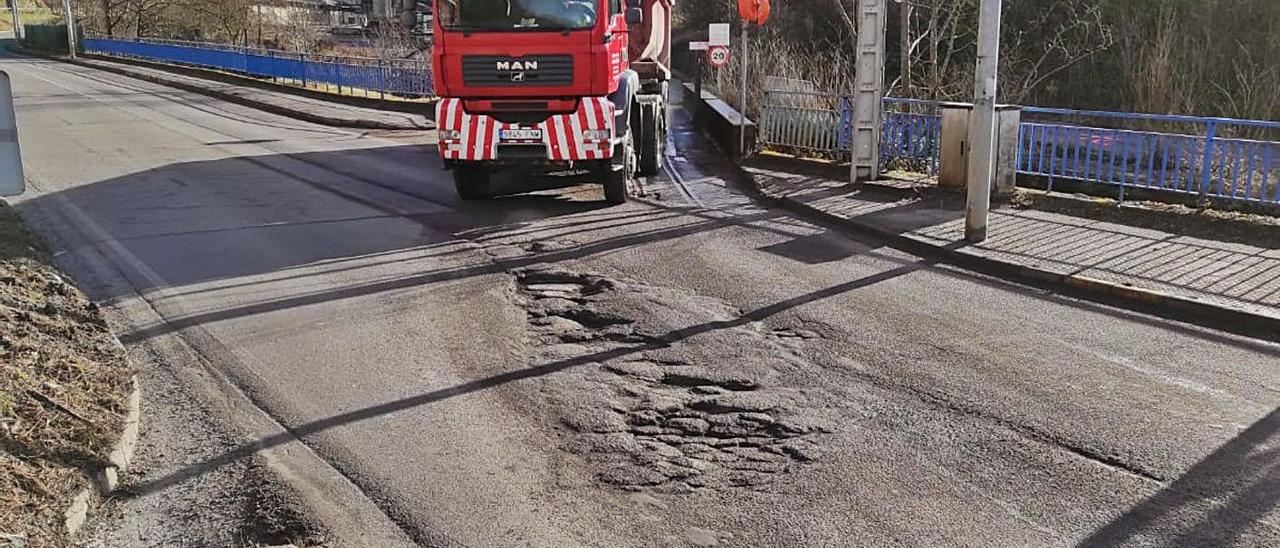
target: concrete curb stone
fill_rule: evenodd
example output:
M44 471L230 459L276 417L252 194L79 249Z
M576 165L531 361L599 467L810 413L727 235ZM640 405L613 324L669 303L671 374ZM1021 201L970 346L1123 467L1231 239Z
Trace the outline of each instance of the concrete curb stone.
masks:
M137 447L139 432L141 398L137 377L132 378L133 389L127 399L127 411L120 438L108 457L109 464L97 471L92 478L93 485L85 488L78 493L64 513L64 525L68 535L73 536L82 528L88 518L90 510L90 503L95 493L100 497L105 499L118 487L120 474L127 470L131 464ZM114 341L121 349L125 348L118 338Z

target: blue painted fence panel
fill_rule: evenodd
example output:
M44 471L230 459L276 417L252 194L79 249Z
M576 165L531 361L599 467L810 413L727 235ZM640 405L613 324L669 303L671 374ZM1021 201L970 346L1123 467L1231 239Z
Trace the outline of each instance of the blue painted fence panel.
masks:
M941 115L939 103L931 101L885 98L883 102L884 106L881 145L882 162L890 164L896 160L898 167L908 170L936 174L939 168L941 129Z
M1030 107L1023 113L1037 119L1021 123L1017 163L1018 173L1046 177L1051 188L1056 180L1067 179L1114 185L1121 198L1129 187L1251 203L1280 204L1280 141L1265 139L1272 135L1280 135L1280 123L1262 121L1045 109ZM1079 119L1094 120L1107 119L1107 126L1122 125L1124 129L1094 124L1075 123Z
M881 141L881 158L884 165L896 164L909 170L936 174L939 168L941 129L940 102L887 97L883 101L884 108ZM840 104L837 146L839 151L849 151L853 133L852 98L843 97Z
M86 52L127 57L213 69L307 85L336 85L340 90L361 90L366 93L389 94L407 97L429 97L433 94L432 73L428 62L416 60L395 60L319 55L276 50L256 49L214 44L185 43L168 41L90 38L83 41Z

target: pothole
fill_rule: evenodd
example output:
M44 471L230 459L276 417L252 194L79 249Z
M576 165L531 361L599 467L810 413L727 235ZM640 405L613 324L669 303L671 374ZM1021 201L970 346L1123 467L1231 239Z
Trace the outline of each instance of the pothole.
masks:
M519 244L520 248L529 253L551 253L565 251L580 247L581 243L571 240L539 240L541 241L530 242Z
M552 269L517 273L519 290L527 310L530 330L541 344L544 358L566 359L565 348L574 350L578 359L608 356L567 380L547 381L571 385L558 387L557 413L569 434L566 449L599 464L598 480L621 489L676 493L718 488L763 488L775 478L822 456L821 434L833 432L833 426L811 413L803 391L786 388L779 380L780 371L794 370L794 358L783 357L777 338L818 338L819 334L798 330L766 331L739 320L740 312L729 304L679 291L618 281L607 277Z

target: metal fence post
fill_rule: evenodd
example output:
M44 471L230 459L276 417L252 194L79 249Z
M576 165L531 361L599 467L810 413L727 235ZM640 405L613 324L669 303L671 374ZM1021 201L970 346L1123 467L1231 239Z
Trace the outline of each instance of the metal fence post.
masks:
M307 87L307 65L306 56L305 52L299 53L300 67L300 74L303 88Z
M387 81L385 67L385 61L382 59L378 59L378 86L380 99L385 99L385 94L387 85Z
M1203 198L1207 195L1212 179L1212 170L1214 157L1217 122L1213 120L1207 122L1206 137L1199 195Z

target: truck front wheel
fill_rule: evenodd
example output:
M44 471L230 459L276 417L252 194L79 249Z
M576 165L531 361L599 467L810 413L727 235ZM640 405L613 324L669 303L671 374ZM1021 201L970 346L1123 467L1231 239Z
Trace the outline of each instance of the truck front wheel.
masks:
M629 186L636 173L636 163L635 130L627 131L622 143L618 145L612 164L606 176L604 191L606 201L612 204L624 204L628 199Z
M458 165L454 168L453 173L456 190L460 198L464 200L482 200L490 198L490 173L482 168L475 166Z

